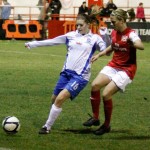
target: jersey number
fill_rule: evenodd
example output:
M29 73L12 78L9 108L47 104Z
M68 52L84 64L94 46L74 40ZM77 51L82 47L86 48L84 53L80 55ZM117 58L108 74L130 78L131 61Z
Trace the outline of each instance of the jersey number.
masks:
M70 86L75 90L78 88L79 84L80 83L76 83L76 81Z

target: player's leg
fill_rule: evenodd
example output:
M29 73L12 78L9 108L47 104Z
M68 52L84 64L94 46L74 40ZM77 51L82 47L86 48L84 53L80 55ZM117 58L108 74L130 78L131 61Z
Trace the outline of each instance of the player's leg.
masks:
M60 108L54 105L56 101L57 100L59 95L64 88L68 82L68 79L66 74L65 73L61 73L60 77L55 87L54 92L51 98L52 102L52 106L50 106L50 110L48 118L44 126L40 129L39 134L45 134L49 133L50 130L52 125L54 122L54 118L57 118L60 113L61 113L62 109L63 108Z
M49 131L50 129L51 131L51 128L53 125L55 121L58 117L60 114L62 110L62 105L66 100L70 98L71 95L70 94L67 89L63 89L65 90L62 90L56 98L56 99L53 105L52 106L52 107L49 114L48 120L47 120L45 125Z
M50 112L48 119L45 125L46 126L48 130L50 130L55 121L61 112L62 110L62 105L66 100L70 98L70 99L74 99L87 84L89 82L85 80L80 77L76 76L78 75L73 75L73 76L68 82L64 88L58 95L55 100L54 104L53 104L51 109Z
M112 81L107 85L103 91L102 97L103 97L104 108L105 120L103 125L97 130L95 132L96 135L102 135L102 134L110 132L110 125L112 113L113 108L112 97L115 93L121 90L122 91L124 91L126 86L130 83L131 83L131 79L128 76L124 71L118 71L115 76L112 77Z
M102 126L97 130L95 132L96 135L101 135L110 131L110 123L112 114L113 106L112 99L112 95L114 95L119 89L113 81L111 81L105 88L103 91L102 97L103 99L104 108L105 120Z
M80 77L77 76L70 78L68 82L63 85L62 82L64 83L64 80L59 80L59 81L54 91L54 94L55 92L57 96L57 91L60 91L56 89L62 89L63 88L62 92L61 90L60 92L56 98L54 104L53 104L51 109L50 110L49 116L46 122L46 123L40 131L39 133L42 134L47 134L44 132L42 132L43 129L49 132L51 129L51 128L55 121L58 117L62 110L62 105L66 100L70 98L70 99L74 99L87 84L89 82L85 80ZM59 84L60 86L58 86ZM61 88L59 87L61 86Z
M82 124L85 126L93 126L91 125L98 126L100 124L99 117L99 111L101 98L100 93L100 89L106 85L111 81L105 74L100 73L93 81L91 87L91 95L90 99L91 103L93 116L85 122Z
M60 114L62 110L62 105L66 100L70 98L70 92L69 94L68 90L64 89L65 90L62 90L56 98L54 103L51 108L50 111L48 118L45 124L39 132L39 134L45 134L49 133L49 132L55 121L58 117Z

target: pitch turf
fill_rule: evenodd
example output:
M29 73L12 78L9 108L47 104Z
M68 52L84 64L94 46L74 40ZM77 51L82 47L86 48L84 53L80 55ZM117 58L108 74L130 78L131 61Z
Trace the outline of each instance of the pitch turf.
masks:
M7 135L1 127L0 132L0 149L23 150L59 150L57 149L66 150L113 150L150 150L150 91L149 93L150 86L150 50L149 52L150 44L144 43L145 47L145 51L138 51L137 56L138 70L135 78L132 84L128 86L125 93L119 93L113 97L114 107L111 125L112 129L111 133L106 134L102 136L95 136L92 132L97 128L86 128L81 125L88 117L87 113L91 113L91 108L89 99L90 93L90 84L99 71L108 61L112 57L103 57L93 64L91 80L88 85L74 101L67 101L63 106L63 110L53 127L51 134L47 135L38 135L38 131L45 122L49 113L50 97L63 65L65 58L66 50L65 46L44 47L28 50L24 48L24 41L0 41L0 119L1 121L7 116L13 115L18 117L21 123L21 130L15 135ZM103 108L101 105L101 123L104 119Z

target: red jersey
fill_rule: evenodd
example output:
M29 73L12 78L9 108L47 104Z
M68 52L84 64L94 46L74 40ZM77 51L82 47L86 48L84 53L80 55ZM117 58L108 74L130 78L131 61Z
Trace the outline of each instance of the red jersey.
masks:
M114 51L112 60L108 63L108 66L125 71L127 73L131 80L134 78L136 71L137 67L136 62L136 48L129 46L129 44L127 42L128 38L129 39L134 42L135 40L139 39L138 35L132 29L128 28L126 30L122 32L123 33L113 30L111 35L112 39L112 48Z
M145 18L144 8L142 7L137 7L137 11L136 16L138 18Z

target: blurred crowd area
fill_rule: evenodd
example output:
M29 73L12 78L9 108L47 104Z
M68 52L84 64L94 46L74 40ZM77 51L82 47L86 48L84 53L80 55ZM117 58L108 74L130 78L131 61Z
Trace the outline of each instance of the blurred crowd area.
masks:
M58 17L55 17L53 18L52 15L55 14L63 16L62 18L68 15L76 15L79 13L79 9L82 5L83 2L86 2L86 7L87 5L88 9L91 9L92 4L89 4L90 0L43 0L0 0L0 18L3 19L25 20L50 20L56 18ZM140 2L142 1L138 0L124 0L126 1L118 0L114 0L112 1L117 7L118 8L122 8L124 9L133 8L136 14ZM143 6L145 13L145 17L148 22L150 19L150 2L149 4L146 0L142 0ZM103 0L102 2L102 6L99 6L103 9L109 2L109 0ZM109 21L109 19L107 19L109 17L109 13L106 17L106 21ZM4 11L8 13L4 16L2 12L4 12ZM101 16L105 17L102 13ZM68 16L66 19L70 19ZM134 20L137 21L138 21L138 19ZM61 18L62 17L58 18L61 19Z

